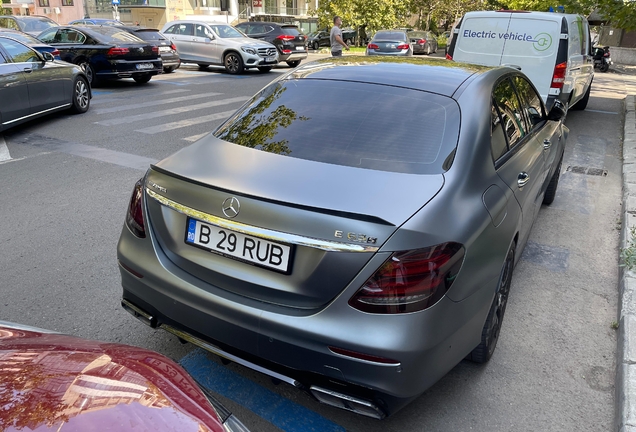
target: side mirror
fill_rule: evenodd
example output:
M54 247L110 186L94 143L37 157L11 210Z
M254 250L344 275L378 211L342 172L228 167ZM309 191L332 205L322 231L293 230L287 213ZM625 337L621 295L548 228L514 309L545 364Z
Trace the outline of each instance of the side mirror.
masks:
M567 112L562 102L558 100L556 100L547 116L548 120L557 121L561 120L565 117Z
M45 61L53 61L55 60L53 55L49 52L43 52L42 54Z

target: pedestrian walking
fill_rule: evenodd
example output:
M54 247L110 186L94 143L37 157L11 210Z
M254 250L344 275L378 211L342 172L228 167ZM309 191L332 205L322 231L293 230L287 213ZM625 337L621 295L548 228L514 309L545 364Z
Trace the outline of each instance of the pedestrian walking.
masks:
M348 52L350 48L344 41L342 37L342 32L340 28L342 24L342 20L339 16L335 16L333 20L334 25L331 30L330 35L331 53L334 57L338 56L342 56L342 52L343 46Z

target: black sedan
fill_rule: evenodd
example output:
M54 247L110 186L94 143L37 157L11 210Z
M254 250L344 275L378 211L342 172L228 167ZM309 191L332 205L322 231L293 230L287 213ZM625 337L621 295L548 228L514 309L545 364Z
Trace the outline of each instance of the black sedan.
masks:
M89 109L91 93L87 77L81 69L74 65L55 60L50 53L42 54L26 45L8 37L0 36L0 132L4 130L34 118L54 112L68 109L77 113L84 113Z
M164 73L170 73L179 68L181 63L175 44L171 41L157 29L135 26L121 26L117 26L117 27L127 31L145 41L158 47L160 56L162 60Z
M91 85L95 85L99 80L108 79L133 78L137 83L146 83L155 75L162 72L162 64L158 47L145 41L121 29L110 26L63 26L44 31L37 37L42 41L54 46L59 49L62 60L79 65L85 71Z
M3 36L14 39L40 52L40 53L49 52L56 60L60 60L60 53L58 49L52 46L43 43L35 37L21 31L10 29L0 29L0 36Z

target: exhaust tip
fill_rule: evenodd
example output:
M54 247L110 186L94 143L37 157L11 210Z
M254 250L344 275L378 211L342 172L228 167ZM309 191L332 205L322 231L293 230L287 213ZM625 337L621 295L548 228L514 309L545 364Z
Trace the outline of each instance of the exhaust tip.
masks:
M132 303L125 299L121 299L121 306L132 315L140 321L145 324L152 328L157 328L157 322L156 318L151 315Z
M314 386L310 386L310 393L321 403L356 413L365 416L377 419L382 419L386 417L386 414L378 407L374 403L330 390Z

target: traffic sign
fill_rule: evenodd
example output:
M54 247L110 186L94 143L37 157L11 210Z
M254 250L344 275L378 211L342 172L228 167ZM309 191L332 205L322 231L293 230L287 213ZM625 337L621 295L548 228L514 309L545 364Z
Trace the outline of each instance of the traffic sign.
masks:
M114 5L118 5L120 4L120 0L112 0L112 4Z

